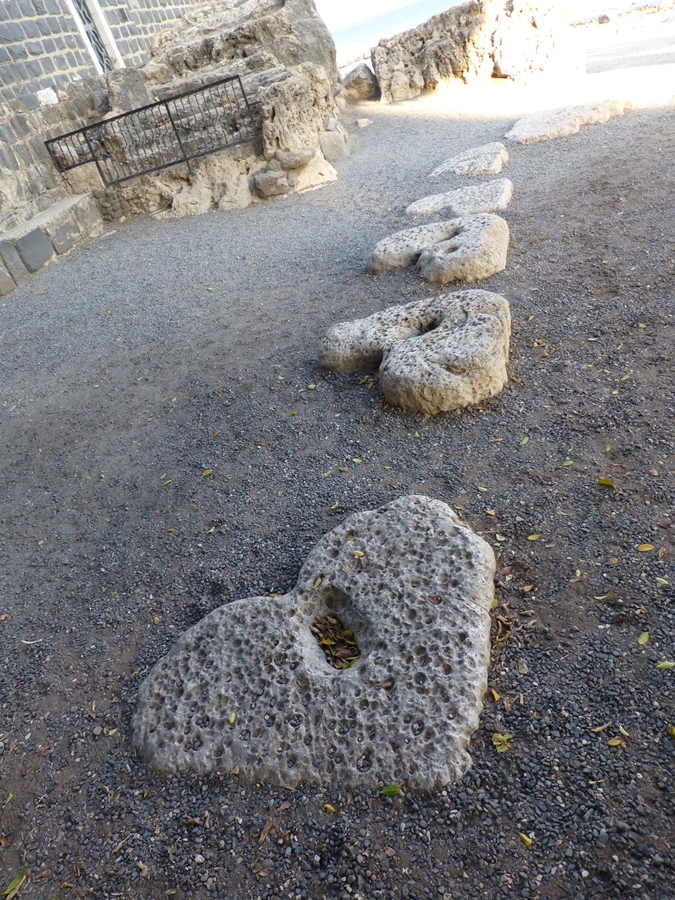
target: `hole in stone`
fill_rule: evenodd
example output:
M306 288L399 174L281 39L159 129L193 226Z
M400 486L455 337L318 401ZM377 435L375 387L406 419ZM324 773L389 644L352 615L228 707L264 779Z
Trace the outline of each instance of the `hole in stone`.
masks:
M316 618L310 626L311 631L324 653L329 664L335 669L343 670L351 667L361 655L353 631L345 627L339 618L333 614L329 614L321 618Z

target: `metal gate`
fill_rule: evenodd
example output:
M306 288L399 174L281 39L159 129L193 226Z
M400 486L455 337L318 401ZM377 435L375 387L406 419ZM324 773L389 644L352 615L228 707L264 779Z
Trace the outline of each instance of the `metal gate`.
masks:
M95 161L104 184L110 185L175 165L195 159L235 145L255 140L257 136L253 116L239 76L232 76L197 89L110 118L44 142L59 171L64 171Z

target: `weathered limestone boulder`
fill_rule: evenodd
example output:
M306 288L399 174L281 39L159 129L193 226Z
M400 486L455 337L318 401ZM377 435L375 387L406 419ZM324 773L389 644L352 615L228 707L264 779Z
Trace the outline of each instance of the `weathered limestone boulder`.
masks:
M223 605L187 631L142 683L133 724L133 746L149 767L166 772L187 770L228 774L237 766L241 778L293 787L300 781L376 786L384 781L429 789L455 781L471 765L467 747L478 723L487 684L490 620L495 562L491 548L441 502L413 494L375 510L355 514L319 541L302 566L295 588L283 597L254 597ZM358 650L358 658L345 669L333 668L316 637L317 623L330 617Z
M506 265L509 240L509 228L505 220L491 213L455 219L456 233L450 238L427 247L421 252L416 265L427 282L445 284L458 280L470 282L482 280L504 269Z
M499 393L506 382L510 334L510 314L508 302L500 295L478 290L453 293L388 309L366 318L333 326L321 342L318 359L321 366L330 370L370 372L379 367L379 382L382 393L387 402L398 407L431 415L468 406Z
M367 261L367 267L371 272L378 273L384 272L394 268L404 268L416 262L423 249L430 245L454 236L458 230L454 220L450 220L418 226L400 231L381 240L372 251Z
M583 69L582 52L575 47L571 33L559 4L549 0L471 0L439 14L412 30L382 41L372 50L372 62L384 102L407 100L457 79L467 83L495 77L517 79L540 73L569 73Z
M448 173L466 176L479 176L499 174L503 166L508 160L508 153L504 145L498 142L494 142L467 150L445 161L431 172L428 178L435 178Z
M349 72L343 80L343 87L344 93L349 99L358 100L374 100L379 99L380 95L379 85L376 77L372 70L367 64L362 62Z
M371 271L382 272L392 268L407 266L415 262L423 277L429 282L445 284L459 280L472 282L485 279L505 268L509 241L509 228L505 220L493 214L486 213L457 218L434 224L401 231L378 243L368 259L368 267Z
M513 127L506 135L506 139L522 144L535 143L576 133L585 125L604 123L613 117L622 115L630 104L621 98L542 112L529 115L517 121Z
M494 181L425 197L409 205L406 210L407 215L428 215L444 210L454 217L469 215L481 212L503 211L507 208L511 200L513 192L513 183L508 179L499 179Z

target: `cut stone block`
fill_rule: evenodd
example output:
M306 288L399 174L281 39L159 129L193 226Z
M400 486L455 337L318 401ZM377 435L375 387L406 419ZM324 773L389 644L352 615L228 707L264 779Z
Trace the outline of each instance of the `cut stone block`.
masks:
M495 142L467 150L445 161L430 174L429 178L434 178L447 173L451 173L464 176L482 176L500 174L503 165L508 161L508 153L503 143Z
M356 100L372 100L379 99L380 95L379 85L375 75L369 66L365 63L361 62L345 76L343 83L344 93L348 98Z
M0 239L0 258L17 285L21 285L29 279L30 275L19 255L14 245L10 240Z
M53 255L54 251L50 242L41 229L35 228L15 240L15 246L18 253L27 270L31 273L37 272Z
M427 247L420 254L417 265L422 275L428 282L444 284L459 280L471 282L482 280L504 269L506 265L509 240L509 228L505 220L498 216L486 213L481 215L463 217L454 220L456 224L456 232L447 239Z
M455 220L448 220L406 229L389 236L378 242L368 259L367 266L369 270L377 273L387 271L392 268L405 267L415 262L424 248L432 244L456 235L457 227Z
M17 286L9 271L2 261L0 261L0 297L4 296L14 289Z
M133 744L140 757L152 768L167 772L186 770L227 774L237 767L241 778L293 787L300 781L376 786L384 781L429 789L456 781L471 764L467 748L478 723L487 682L490 622L495 562L491 548L441 502L422 496L405 496L379 509L355 514L320 540L304 562L294 589L282 597L254 597L221 606L183 634L171 651L156 664L142 685L133 722ZM359 648L360 657L344 670L333 668L309 627L327 616L335 616Z
M573 134L579 131L582 126L606 122L613 117L621 115L629 105L625 100L615 99L533 114L520 119L506 135L507 139L522 144L534 143Z
M407 215L427 215L447 210L449 214L456 217L479 213L505 210L510 203L513 193L513 183L508 179L503 178L491 182L466 187L448 192L429 196L416 201L407 207L406 211Z
M384 398L392 405L430 415L471 405L500 392L506 382L510 335L510 312L508 302L500 295L480 290L473 290L448 294L390 308L366 318L333 326L321 343L318 358L320 366L329 370L371 372L379 367L379 383Z

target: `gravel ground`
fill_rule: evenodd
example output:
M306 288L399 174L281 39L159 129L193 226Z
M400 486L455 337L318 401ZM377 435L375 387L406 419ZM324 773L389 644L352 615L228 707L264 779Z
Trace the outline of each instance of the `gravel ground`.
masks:
M409 271L367 276L363 263L375 240L411 223L403 211L413 199L470 182L454 177L428 182L425 176L448 155L503 135L514 120L430 114L422 103L395 108L351 107L345 121L367 113L374 123L360 133L365 149L339 164L340 181L320 190L235 212L174 221L136 220L107 233L4 298L0 313L2 396L0 623L0 889L26 871L21 898L369 898L631 898L672 900L675 874L674 674L657 663L675 659L673 489L675 189L675 108L636 111L563 140L513 149L506 172L517 188L507 219L513 232L508 268L479 286L505 294L514 320L509 383L501 395L477 408L429 419L384 407L375 384L316 369L317 341L331 323L439 292ZM490 695L471 749L475 765L459 785L431 793L406 793L392 799L335 784L286 790L224 777L161 777L146 771L130 750L129 724L139 683L180 632L217 605L251 594L286 590L316 539L348 515L415 491L450 502L499 554ZM496 753L492 735L512 735L506 752Z

